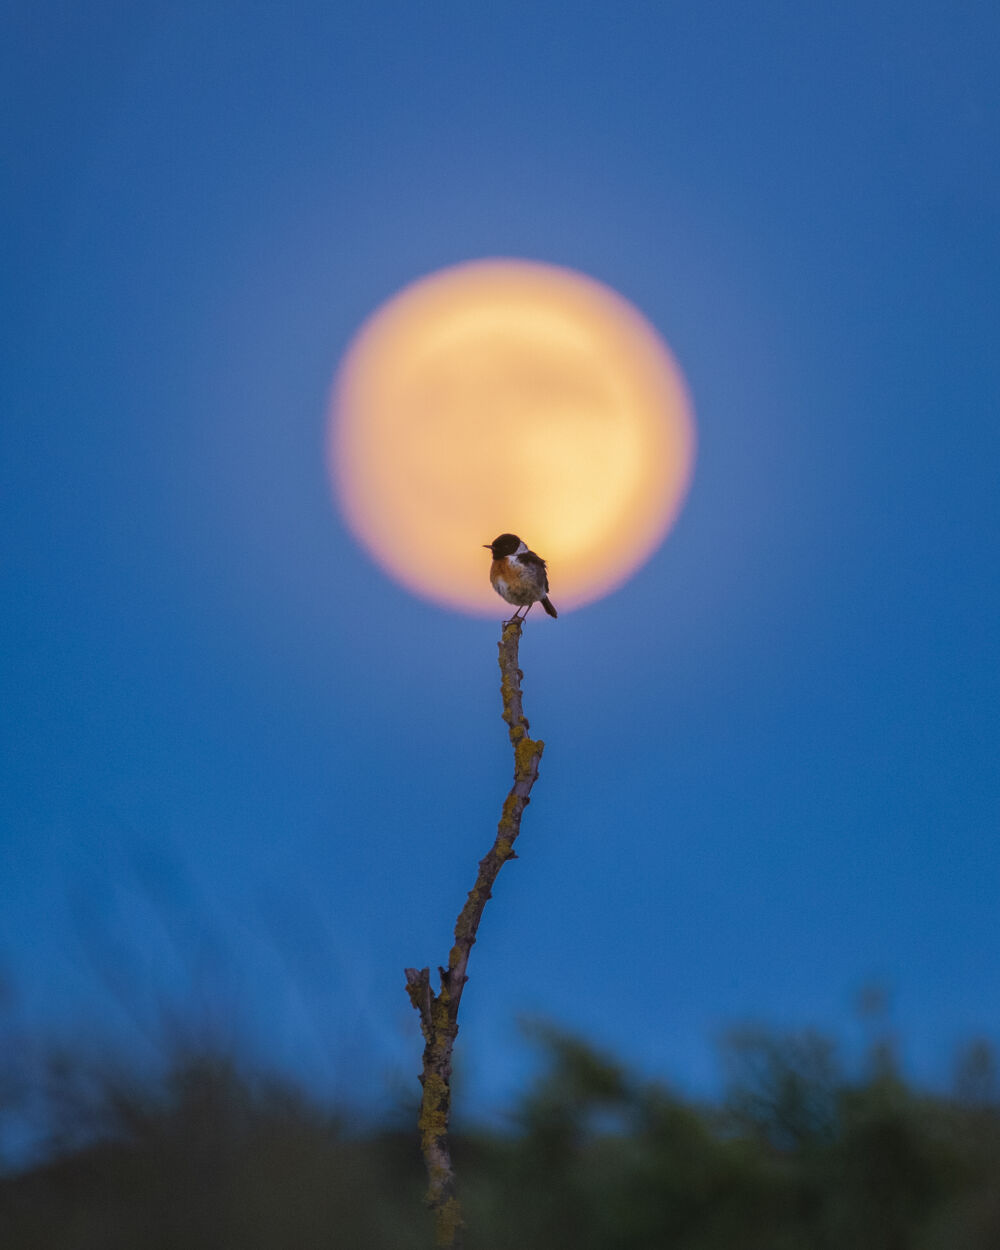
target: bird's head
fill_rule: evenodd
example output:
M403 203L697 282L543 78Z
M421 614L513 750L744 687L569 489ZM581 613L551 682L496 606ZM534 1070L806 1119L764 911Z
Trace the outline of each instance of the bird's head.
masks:
M523 547L522 542L518 536L510 533L504 533L495 538L491 544L483 544L486 548L491 550L494 559L500 559L513 554Z

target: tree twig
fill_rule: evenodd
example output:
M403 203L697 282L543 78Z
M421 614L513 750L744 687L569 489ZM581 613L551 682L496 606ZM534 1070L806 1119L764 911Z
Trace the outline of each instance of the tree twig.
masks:
M428 1174L427 1202L434 1216L437 1245L457 1250L461 1247L463 1222L455 1184L448 1134L451 1105L451 1056L458 1029L458 1011L467 977L467 965L485 906L503 863L516 856L513 848L538 770L545 743L530 738L529 725L522 708L518 653L522 622L516 619L505 622L498 649L501 673L502 716L507 725L514 755L514 780L504 805L493 845L479 864L476 881L456 922L455 939L446 968L439 967L440 990L433 993L429 969L405 969L407 993L420 1018L424 1042L421 1103L419 1121L421 1149Z

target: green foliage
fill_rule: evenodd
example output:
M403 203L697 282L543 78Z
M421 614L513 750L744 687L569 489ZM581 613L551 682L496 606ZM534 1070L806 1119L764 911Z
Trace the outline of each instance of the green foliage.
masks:
M973 1043L959 1064L954 1097L917 1092L902 1079L890 1048L874 1047L864 1076L847 1076L830 1041L810 1033L785 1036L744 1030L732 1035L724 1050L729 1092L721 1106L701 1106L642 1080L579 1040L547 1027L533 1030L547 1060L543 1074L515 1107L512 1131L458 1134L454 1153L471 1250L817 1250L993 1250L1000 1242L1000 1118L993 1053L985 1043ZM141 1084L87 1072L63 1054L49 1071L52 1144L46 1161L0 1178L0 1244L22 1249L195 1250L210 1247L378 1250L422 1250L430 1244L430 1222L420 1204L425 1179L414 1130L359 1132L286 1085L254 1078L218 1056L182 1055L161 1082Z

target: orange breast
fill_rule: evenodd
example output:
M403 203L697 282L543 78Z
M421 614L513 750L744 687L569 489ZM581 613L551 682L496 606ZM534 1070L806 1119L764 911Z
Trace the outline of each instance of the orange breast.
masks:
M506 557L491 562L490 579L495 590L509 602L523 605L531 603L538 599L542 593L537 580L531 570Z

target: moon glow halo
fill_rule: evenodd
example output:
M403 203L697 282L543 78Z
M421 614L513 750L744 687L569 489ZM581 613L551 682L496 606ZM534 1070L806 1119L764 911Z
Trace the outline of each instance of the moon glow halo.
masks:
M330 409L328 455L336 494L351 530L391 576L421 596L475 615L494 615L503 608L488 583L488 559L481 546L503 531L516 532L548 561L552 597L561 611L594 601L625 581L658 546L679 510L690 478L694 449L692 412L683 378L665 343L636 309L610 288L573 270L536 262L502 259L464 263L419 279L383 304L361 327L337 372Z

